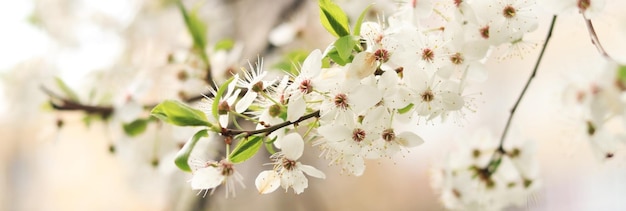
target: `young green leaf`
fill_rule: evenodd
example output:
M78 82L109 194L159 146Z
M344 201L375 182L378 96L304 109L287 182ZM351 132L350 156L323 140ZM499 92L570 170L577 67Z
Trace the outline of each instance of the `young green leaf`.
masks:
M334 46L337 51L340 58L344 61L348 60L353 50L356 43L353 36L349 35L342 37L335 41Z
M80 101L78 96L63 80L58 77L55 77L55 82L56 80L57 85L66 96L69 99L76 102Z
M180 102L172 100L166 100L154 107L150 114L166 122L174 125L183 126L212 126L212 124L208 122L208 120L204 112L200 111Z
M345 36L350 34L349 29L348 17L345 13L339 6L335 4L330 0L319 0L318 2L320 9L320 20L323 26L332 34L337 37Z
M218 89L213 102L212 107L212 114L215 119L219 119L218 107L222 97L225 93L228 88L228 86L234 79L234 77L231 77L231 78L222 84Z
M620 65L618 68L618 78L622 83L626 83L626 66L624 66Z
M230 154L229 156L229 160L234 163L240 163L252 157L260 148L263 143L263 141L262 141L264 137L258 136L252 136L251 139L242 139L235 148Z
M129 123L124 123L122 126L124 131L128 136L133 137L134 137L141 134L146 130L149 120L150 119L137 119Z
M199 131L195 134L185 143L183 147L176 155L175 159L175 163L177 167L184 171L190 172L191 170L188 161L190 155L197 142L202 138L204 137L208 137L209 135L206 129Z
M199 9L196 9L190 13L184 6L180 0L177 3L182 14L186 25L188 30L192 37L194 45L194 47L199 53L203 62L209 67L210 64L208 57L206 53L207 37L207 25L200 18L197 13Z
M232 39L226 38L221 40L215 44L214 49L216 51L224 50L226 51L230 50L234 47L235 43Z
M331 59L334 62L342 66L346 66L345 65L350 62L349 61L342 59L338 52L336 48L333 48L329 53L328 51L327 57Z
M409 111L413 108L414 104L410 103L412 104L410 104L405 107L398 110L399 113L402 114L403 114Z
M358 36L360 35L361 27L362 23L364 20L365 16L372 5L373 4L370 4L364 9L357 20L357 21L354 27L353 34L353 35Z

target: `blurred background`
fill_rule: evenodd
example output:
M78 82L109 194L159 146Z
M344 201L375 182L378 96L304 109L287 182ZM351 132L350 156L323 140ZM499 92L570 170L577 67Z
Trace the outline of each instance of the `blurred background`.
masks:
M120 126L126 114L113 114L107 122L81 112L63 112L52 110L44 88L62 94L55 77L61 79L84 104L126 108L130 101L147 105L167 99L184 99L207 91L207 86L197 81L180 79L181 72L193 76L197 73L199 60L189 54L193 42L174 0L28 0L16 1L3 0L0 9L0 102L0 210L444 210L430 184L430 170L440 165L457 142L484 128L499 137L510 110L532 69L549 25L550 15L539 7L539 28L527 37L532 42L523 58L500 60L490 58L487 63L490 79L466 91L472 95L476 110L459 119L440 124L423 123L418 131L426 143L393 159L369 161L362 177L342 175L338 167L328 167L316 148L307 148L303 162L316 166L326 173L327 180L309 178L309 188L301 195L279 191L266 195L259 195L254 186L255 175L267 168L267 155L262 153L237 168L244 176L245 189L237 187L237 198L225 198L223 187L205 198L189 188L190 174L179 171L172 163L175 150L193 134L193 130L155 123L149 125L144 133L134 137L127 136ZM605 63L591 43L581 16L571 11L559 17L550 43L537 75L521 104L513 121L513 129L520 138L535 141L541 170L542 187L525 206L510 210L626 210L626 151L616 151L614 159L607 161L594 156L575 115L563 108L563 89L572 81L594 77ZM235 44L225 50L210 50L211 67L217 74L216 81L261 56L268 67L278 63L290 52L297 50L308 52L316 48L324 49L334 39L320 25L316 1L279 0L209 0L205 1L184 1L186 8L195 8L199 17L208 24L208 45L213 46L224 40L232 40ZM623 13L624 1L608 1L604 12L594 20L599 37L610 55L621 61L626 61L626 17ZM376 14L392 14L395 1L375 0L366 1L338 0L350 17L356 17L369 3L376 2L367 19L376 22ZM144 118L148 113L139 111L132 115ZM494 55L507 50L496 49Z

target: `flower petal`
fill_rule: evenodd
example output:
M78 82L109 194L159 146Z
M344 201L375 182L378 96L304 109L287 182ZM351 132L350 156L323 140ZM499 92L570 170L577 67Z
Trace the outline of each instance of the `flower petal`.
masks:
M205 167L207 168L202 168L195 171L191 180L191 188L194 190L200 190L211 189L216 187L222 183L224 179L224 177L219 169L214 167Z
M322 55L320 50L316 49L309 54L303 63L301 73L302 76L306 78L311 78L316 76L320 73L322 65Z
M288 104L287 113L287 120L291 121L292 122L298 119L303 116L306 110L306 104L305 100L301 97L300 97L296 99L290 99Z
M270 193L276 190L280 185L280 176L279 178L275 171L271 170L267 170L260 173L257 177L255 181L255 185L260 194L265 194Z
M365 169L365 164L363 159L359 157L351 155L348 155L344 157L344 158L342 167L351 174L355 176L361 176L363 173Z
M293 189L296 194L301 194L308 186L308 179L304 176L305 175L301 173L299 174L295 174L295 177L292 186Z
M397 136L396 140L399 144L405 147L414 147L423 144L424 142L422 138L414 133L409 131L406 131L401 133Z
M348 127L341 125L324 125L318 128L318 133L328 140L331 141L339 141L349 139L351 138L351 131Z
M326 178L324 173L321 171L312 166L300 164L299 166L298 164L298 168L308 175L314 177L324 179Z
M302 155L304 148L304 142L300 134L294 132L287 135L281 140L282 150L283 153L287 159L294 161L300 158Z
M353 61L350 65L347 72L347 78L353 78L362 79L373 74L377 67L377 61L373 53L364 51L359 53L354 57Z
M367 109L377 104L382 99L382 95L378 89L372 86L360 85L353 90L348 97L348 101L353 107L354 112L358 114Z
M257 97L259 95L255 92L250 90L251 91L246 92L246 93L237 103L235 107L235 111L238 113L243 113L253 102Z
M457 93L450 92L446 92L441 94L441 95L443 99L443 106L446 110L451 111L457 110L461 109L464 105L464 101L462 97Z

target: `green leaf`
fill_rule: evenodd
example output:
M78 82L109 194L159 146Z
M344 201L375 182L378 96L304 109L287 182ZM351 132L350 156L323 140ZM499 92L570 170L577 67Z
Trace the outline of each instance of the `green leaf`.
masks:
M399 113L402 114L403 114L409 111L413 108L414 104L410 103L412 104L410 104L405 107L398 110Z
M263 137L259 136L252 136L251 139L245 139L241 140L235 148L230 154L229 156L229 160L234 163L240 163L252 157L260 148L263 142Z
M55 77L55 82L56 80L57 85L66 96L69 99L76 102L80 101L78 96L63 80L58 77Z
M215 44L214 49L216 51L224 50L226 51L231 50L234 46L235 42L231 39L227 38L225 39L224 39Z
M228 86L234 79L234 77L231 77L230 79L225 82L219 87L214 99L212 106L212 114L213 116L216 120L219 119L218 108L219 104L224 93L228 88Z
M133 137L137 136L141 134L146 130L148 123L150 119L137 119L129 123L124 123L122 126L124 131L128 136Z
M337 51L339 56L343 61L347 61L352 53L352 51L356 43L353 36L349 35L342 37L335 41L334 46Z
M183 18L188 30L192 37L194 45L194 48L198 51L200 55L202 60L208 68L210 64L208 57L206 53L207 37L207 25L202 21L198 15L198 8L194 9L190 14L184 6L180 0L177 3L182 14Z
M622 83L626 83L626 66L621 66L621 64L618 68L618 78Z
M191 169L188 162L189 157L192 151L196 144L200 139L204 137L208 137L209 135L206 129L199 131L195 134L185 143L183 147L177 154L175 158L175 162L176 166L182 170L187 172L191 172Z
M276 153L273 147L274 140L275 141L276 141L278 137L276 135L273 139L267 142L264 142L265 147L269 154L274 154Z
M319 0L318 2L320 9L320 20L323 26L332 34L337 37L345 36L350 34L349 29L348 17L345 13L339 6L335 4L330 0Z
M353 31L353 35L358 36L360 35L361 27L362 23L364 20L365 16L372 5L373 4L370 4L364 9L357 20Z
M341 58L336 48L333 48L327 55L331 60L338 64L342 66L343 66L350 62Z
M151 113L152 115L166 122L174 125L183 126L212 126L212 124L208 122L207 118L204 112L193 108L183 103L177 101L171 100L167 100L155 106Z
M322 68L330 68L330 59L328 56L324 58L322 60Z

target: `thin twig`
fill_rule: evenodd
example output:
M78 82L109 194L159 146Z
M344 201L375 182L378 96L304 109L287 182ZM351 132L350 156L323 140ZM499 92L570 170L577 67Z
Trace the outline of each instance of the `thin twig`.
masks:
M45 93L51 98L50 103L53 109L61 111L83 111L89 114L98 114L104 118L108 117L112 114L114 110L112 106L103 106L85 105L80 103L61 96L53 92L44 86L40 86L41 90Z
M107 105L109 106L88 105L72 100L55 93L46 87L42 86L39 88L51 98L50 103L53 109L60 111L81 111L85 112L89 114L97 114L105 118L111 115L115 110L113 106ZM201 95L194 96L183 100L188 103L196 102L206 97L211 97L212 93L208 92ZM158 104L146 104L143 108L149 110L155 107Z
M321 111L317 110L315 111L303 116L296 120L292 122L290 121L286 121L276 125L271 126L267 128L256 130L249 131L243 130L237 130L225 129L225 131L221 133L224 136L232 136L240 134L245 133L248 135L263 134L263 133L268 134L277 130L281 128L295 124L297 124L308 119L321 117L320 116L320 112Z
M493 174L497 168L497 165L502 157L502 155L506 153L503 146L510 127L511 122L519 105L527 90L531 82L535 77L540 64L542 60L547 46L552 34L556 20L557 16L555 15L552 19L546 38L532 72L511 110L507 121L500 139L499 145L496 152L492 157L487 167L489 171L489 174Z

